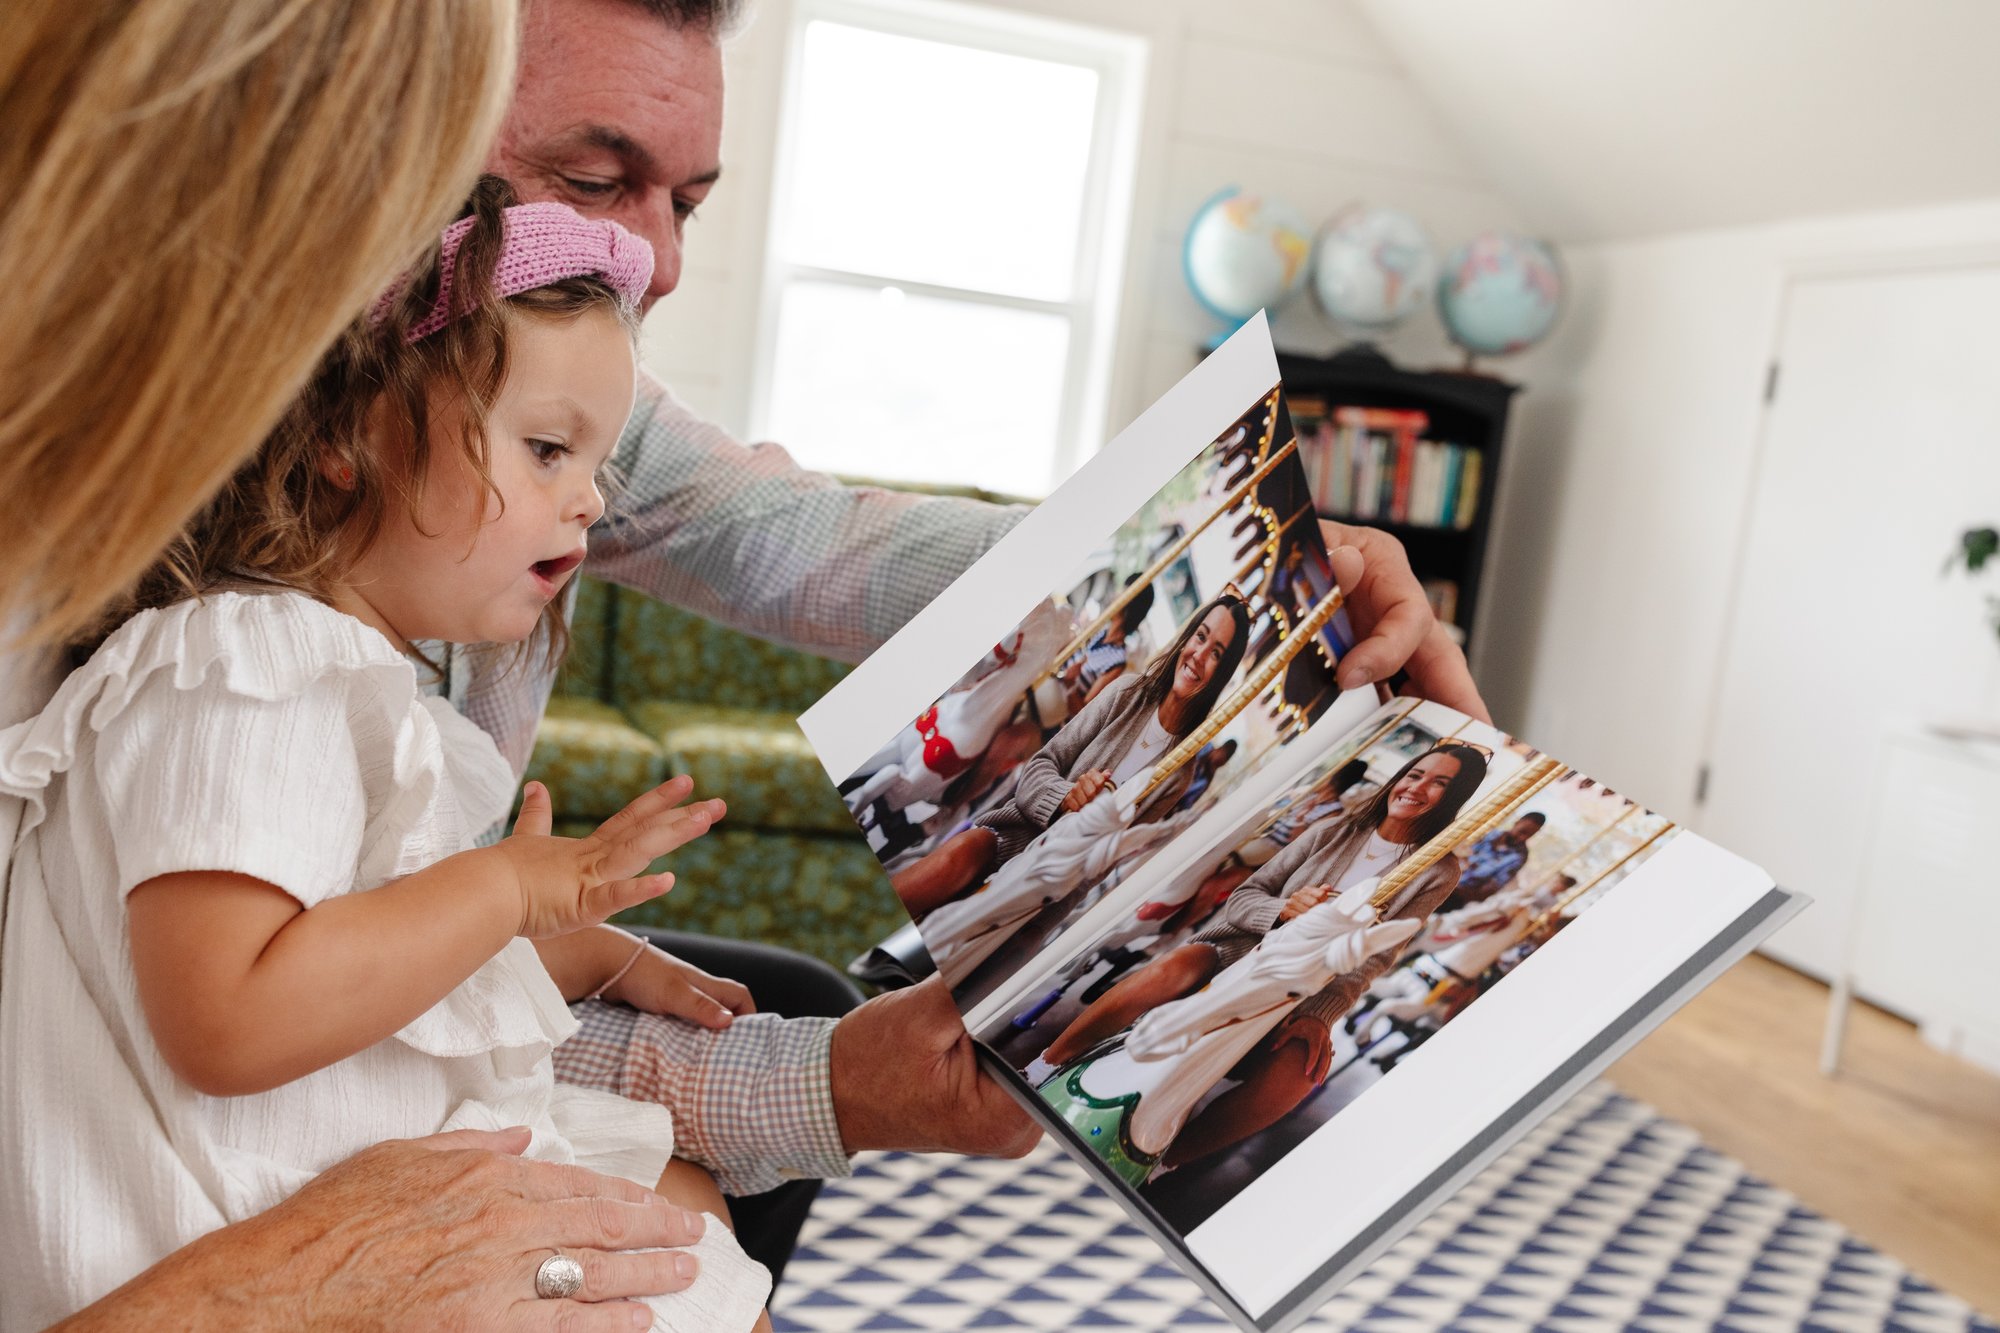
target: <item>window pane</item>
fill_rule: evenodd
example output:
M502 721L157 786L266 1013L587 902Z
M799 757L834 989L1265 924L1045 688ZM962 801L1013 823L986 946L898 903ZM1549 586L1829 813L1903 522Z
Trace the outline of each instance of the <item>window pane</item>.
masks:
M1066 300L1071 293L1098 79L1092 69L814 21L806 28L785 256L796 263L1048 300Z
M874 478L974 484L1011 493L1044 494L1050 487L1069 332L1065 316L905 294L899 290L800 280L789 284L782 297L770 400L769 432L809 467Z

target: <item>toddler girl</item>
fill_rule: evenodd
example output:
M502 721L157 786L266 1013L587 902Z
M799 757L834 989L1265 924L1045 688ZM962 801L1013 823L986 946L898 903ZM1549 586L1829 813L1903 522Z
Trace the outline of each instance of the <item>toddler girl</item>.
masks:
M91 1301L204 1232L263 1212L327 1166L374 1142L456 1128L532 1127L532 1154L630 1178L697 1209L721 1211L713 1180L670 1156L673 1124L665 1109L553 1084L550 1052L575 1026L533 940L572 985L606 987L635 956L596 923L669 887L647 864L707 830L722 803L689 803L686 779L663 783L582 839L551 837L547 792L531 784L512 837L475 850L474 836L507 813L512 774L487 734L420 689L420 640L486 645L559 642L557 603L604 505L596 481L633 403L635 307L652 270L645 242L555 204L508 207L505 184L487 181L418 280L389 295L336 347L260 454L195 521L135 593L133 613L64 684L44 713L0 734L0 791L27 804L9 893L0 996L0 1327L39 1327ZM768 1278L713 1218L692 1250L701 1267L692 1287L633 1309L635 1328L735 1330L762 1327ZM562 1294L572 1265L553 1253L539 1270L510 1275L524 1300Z

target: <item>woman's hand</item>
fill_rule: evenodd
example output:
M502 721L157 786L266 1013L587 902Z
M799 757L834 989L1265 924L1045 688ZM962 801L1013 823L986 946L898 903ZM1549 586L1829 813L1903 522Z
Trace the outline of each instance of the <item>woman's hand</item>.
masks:
M634 965L604 993L603 997L649 1013L675 1016L717 1031L728 1027L736 1016L756 1012L749 990L736 981L714 976L649 944Z
M1409 676L1408 692L1450 707L1488 724L1492 721L1467 666L1463 653L1437 620L1399 540L1376 529L1321 520L1322 535L1331 557L1335 581L1347 594L1345 609L1361 639L1341 660L1335 677L1342 689L1353 689L1388 679L1401 669Z
M692 779L680 775L641 795L584 839L552 837L551 799L545 785L528 783L513 834L492 849L510 868L520 897L521 921L517 934L533 939L561 935L598 924L614 914L665 893L673 884L672 874L640 875L654 859L701 836L726 810L719 798L682 805L692 789Z
M1100 794L1115 787L1109 772L1102 770L1088 770L1078 775L1059 807L1059 813L1074 813L1087 805Z
M1331 898L1335 893L1334 886L1327 884L1319 884L1302 888L1289 895L1281 908L1277 919L1280 924L1287 923Z
M632 1299L686 1289L699 1271L695 1257L677 1250L699 1239L704 1221L647 1189L575 1166L520 1160L530 1134L514 1129L495 1133L463 1131L374 1146L334 1166L270 1211L195 1241L56 1328L61 1333L110 1333L142 1328L195 1328L240 1333L281 1327L306 1331L478 1329L514 1333L606 1333L649 1328L652 1313ZM536 1269L558 1249L583 1265L584 1286L573 1300L540 1299L534 1291Z

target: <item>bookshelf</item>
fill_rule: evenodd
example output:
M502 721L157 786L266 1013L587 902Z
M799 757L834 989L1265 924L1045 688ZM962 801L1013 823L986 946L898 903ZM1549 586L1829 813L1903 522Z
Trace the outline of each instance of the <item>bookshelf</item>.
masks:
M1477 631L1480 597L1509 406L1519 386L1493 377L1455 372L1419 372L1401 369L1372 348L1356 346L1324 360L1281 353L1277 359L1317 507L1326 518L1380 528L1402 541L1417 577L1434 591L1441 617L1464 633L1468 647ZM1385 437L1372 470L1356 464L1362 435ZM1378 483L1373 514L1356 496L1355 481ZM1448 450L1410 450L1403 440L1458 446L1456 462ZM1332 484L1333 462L1348 466L1347 485ZM1402 413L1423 413L1422 430L1410 431L1411 417L1394 424ZM1394 475L1405 450L1412 460L1399 487ZM1338 447L1340 431L1348 431L1348 449ZM1389 503L1400 490L1401 509ZM1331 500L1343 494L1348 500L1336 507ZM1477 470L1469 485L1464 474Z

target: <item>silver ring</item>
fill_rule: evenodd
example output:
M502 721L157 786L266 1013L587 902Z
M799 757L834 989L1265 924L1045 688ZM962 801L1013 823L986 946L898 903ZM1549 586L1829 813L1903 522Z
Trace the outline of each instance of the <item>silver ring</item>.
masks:
M575 1296L583 1288L584 1276L582 1266L575 1260L557 1251L538 1266L535 1279L536 1296L545 1299L565 1299Z

